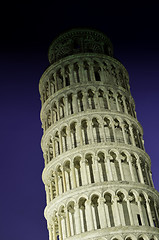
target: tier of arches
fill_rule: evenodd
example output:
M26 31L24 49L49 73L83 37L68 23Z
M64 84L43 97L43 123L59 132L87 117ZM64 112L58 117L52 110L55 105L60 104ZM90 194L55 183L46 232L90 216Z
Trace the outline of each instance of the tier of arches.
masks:
M148 164L145 160L143 156L139 156L135 153L131 153L123 150L120 152L114 149L111 149L107 152L103 151L99 151L95 154L92 152L88 152L83 156L78 154L71 159L64 159L61 164L57 163L57 164L53 166L53 170L49 170L50 172L47 177L48 177L49 181L47 180L45 184L45 188L47 196L47 204L58 196L64 193L77 188L91 184L98 183L110 182L114 181L119 182L129 182L140 183L148 185L153 187L153 183L152 179L151 170Z
M41 88L40 86L40 91L42 104L52 95L58 91L59 90L70 85L78 83L87 82L100 82L107 83L109 82L114 85L120 86L126 90L128 91L129 89L128 79L128 75L126 71L123 66L116 61L112 61L112 59L106 60L107 59L93 58L95 59L89 58L83 59L83 55L82 58L77 59L71 63L69 62L63 64L63 66L59 66L59 65L50 73L49 74L49 78L43 79L43 84Z
M60 240L66 239L66 237L70 237L75 235L94 230L103 229L114 227L125 226L147 226L159 228L159 210L158 201L154 200L152 196L143 191L137 191L133 189L128 191L124 189L118 189L117 191L109 190L102 193L94 192L89 197L85 195L80 196L77 200L72 198L68 200L67 204L61 203L56 209L54 208L53 212L49 218L50 226L52 229L52 239L57 239L58 234ZM142 239L141 235L138 239ZM113 237L114 240L118 238Z
M137 237L134 235L133 234L127 235L124 237L120 235L116 234L118 235L114 234L116 235L108 239L113 240L158 240L158 237L153 235L154 236L149 236L150 234L149 235L145 234L139 234L139 236ZM107 238L103 237L99 238L101 239L97 238L98 239L94 238L91 240L108 240Z
M52 124L54 124L57 122L61 119L70 115L84 111L91 110L89 109L116 111L123 113L128 114L133 117L136 118L135 108L133 102L132 104L132 100L129 100L127 96L126 98L120 90L116 92L112 89L107 89L103 87L96 89L92 87L87 89L81 89L81 86L80 89L76 89L76 92L69 91L65 96L60 96L58 100L53 100L43 114L45 117L42 116L43 127L45 132Z
M143 146L142 136L138 126L126 119L121 119L120 117L116 117L112 118L111 116L103 117L100 116L96 117L91 115L90 117L84 117L78 120L72 121L68 124L64 124L60 126L61 130L54 129L51 135L47 135L47 139L45 138L45 148L44 152L45 165L51 161L52 159L69 150L86 145L93 144L108 143L108 144L112 143L116 143L121 144L119 143L135 146L143 150L144 150L144 144Z

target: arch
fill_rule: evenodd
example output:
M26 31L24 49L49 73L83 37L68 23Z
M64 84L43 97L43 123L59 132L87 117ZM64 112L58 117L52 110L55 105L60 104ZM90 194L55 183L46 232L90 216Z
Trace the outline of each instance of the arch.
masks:
M115 191L110 189L107 190L105 190L102 195L104 198L104 195L108 193L108 194L112 196L113 199L115 196Z
M47 163L49 163L53 158L53 145L52 136L49 136L48 141L47 147L48 145L47 150L48 148L47 155Z
M90 116L91 121L92 120L95 118L100 122L104 121L103 120L103 118L98 114L94 113L93 116Z
M136 153L132 153L131 156L131 160L133 169L134 177L136 182L141 182L141 178L139 168L139 166L137 162L139 158L139 157Z
M120 216L121 222L124 227L125 225L128 226L130 225L130 218L128 208L126 199L127 195L128 195L126 191L122 189L123 190L118 190L117 193L118 200L117 200Z
M93 165L93 161L92 154L88 153L85 155L86 168L88 179L88 181L90 184L95 182L94 178Z
M101 137L101 133L100 129L101 131L99 121L98 122L97 118L93 118L92 121L92 125L94 138L94 142L96 143L100 143L102 141Z
M47 204L55 198L57 193L56 191L55 182L55 174L52 172L50 172L49 175L50 178L49 181L50 182L45 185L45 189L47 194L46 196Z
M111 240L123 240L123 238L119 235L116 236L111 238Z
M54 142L55 140L55 154L56 156L60 155L60 150L61 152L60 148L60 144L59 140L60 142L59 138L59 134L57 130L55 133Z
M65 65L64 69L65 75L64 76L65 80L64 84L65 86L69 86L70 84L70 69L68 64L66 65Z
M68 149L68 140L67 131L67 127L66 126L64 127L63 128L61 131L62 144L62 148L63 152L67 151Z
M130 206L132 214L132 216L134 223L135 226L141 226L142 224L142 219L141 212L139 208L139 195L137 191L133 189L129 191L129 198Z
M45 83L45 88L46 100L49 98L49 82L47 80Z
M74 74L75 82L79 83L81 79L80 80L79 69L79 64L80 63L76 62L74 64Z
M59 164L56 168L57 179L58 183L58 190L59 194L65 193L64 192L64 186L63 177L62 170L60 165Z
M109 118L105 117L104 118L104 128L106 139L106 141L110 142L114 142L114 136L112 128L111 120Z
M60 119L65 117L65 108L64 97L61 97L59 100L59 115Z
M130 103L130 101L126 96L125 98L125 102L127 109L128 114L132 116L134 115L132 111L132 107Z
M94 90L93 92L90 88L87 93L88 93L88 107L91 109L95 109L96 108L95 103L94 94L95 96L94 92Z
M66 222L66 213L65 206L63 205L61 205L58 210L58 214L59 218L57 220L58 224L60 220L61 232L62 235L65 239L67 235Z
M132 140L130 130L129 125L125 119L123 122L124 126L124 130L127 144L132 144Z
M83 98L83 94L81 90L77 92L77 98L78 110L79 112L84 111L84 105Z
M65 205L63 204L59 206L57 210L57 213L60 214L62 212L64 212Z
M121 151L120 157L121 159L122 168L124 176L124 179L127 181L132 181L133 179L132 174L134 173L130 172L133 170L130 170L130 164L129 160L130 162L130 157L128 153L125 151ZM126 152L126 154L124 153Z
M124 154L127 158L128 160L131 156L131 155L128 150L122 149L120 152L120 154Z
M141 138L141 134L138 129L133 123L132 126L132 130L135 142L135 143L137 147L143 149L142 139Z
M95 194L94 193L91 197L91 204L93 217L95 229L100 229L101 227L100 219L99 215L98 202L99 196Z
M67 191L72 189L72 184L71 173L70 162L68 159L63 165L64 175L65 175L66 189Z
M108 109L108 105L106 97L104 95L104 91L103 90L99 88L98 93L98 97L99 105L101 109Z
M94 67L93 65L94 70L94 74L96 82L97 81L101 81L101 77L100 73L101 69L98 62L96 61L94 61Z
M122 97L122 94L118 92L117 94L117 98L119 109L119 111L123 113L124 111L124 105Z
M119 194L117 193L122 193L124 196L124 198L123 198L125 201L128 196L128 194L127 190L126 190L122 188L117 190L116 191L117 196Z
M80 213L81 227L82 232L86 232L87 231L87 227L86 212L86 208L85 204L86 202L86 198L81 197L79 200L78 204L79 206Z
M139 236L138 239L139 240L149 240L148 236L147 236L144 234L143 234Z
M86 89L87 93L89 90L94 93L96 92L97 88L96 87L92 85L90 88L89 84L87 87L86 85Z
M87 120L82 120L81 123L82 136L83 142L84 145L89 144L88 133L88 124Z
M68 220L67 220L68 222L70 233L69 235L73 236L74 235L76 230L75 225L75 203L74 201L70 201L67 205L67 210L68 214L67 212L68 216Z
M65 158L67 159L64 158L61 164L64 166L67 162L70 162L71 164L72 160L70 157Z
M120 121L116 118L114 120L114 126L116 138L116 141L119 143L124 143L124 139L121 125Z
M64 87L64 81L62 73L62 68L59 68L56 72L57 88L57 90L59 90Z
M89 200L87 195L88 194L84 193L82 195L77 198L77 201L78 205L81 198L87 200Z
M95 153L94 150L89 150L89 152L84 153L84 157L85 159L87 155L92 155L93 159L95 157Z
M74 164L75 174L76 183L77 187L82 186L82 181L81 166L81 156L76 156L73 161Z
M101 239L94 239L97 240L108 240L104 237L99 238Z
M133 117L136 118L135 105L133 101L133 98L130 102L130 103L132 114Z
M74 123L78 124L76 123L78 123L78 119L76 118L72 118L74 119L70 119L69 124L70 125Z
M74 148L76 148L79 143L77 141L77 122L72 122L70 125L70 131L72 146Z
M129 90L128 87L128 77L126 72L124 70L123 72L123 77L121 79L121 85L124 89Z
M116 80L117 76L116 69L116 65L114 64L110 64L111 72L112 75Z
M108 179L107 172L108 172L105 160L105 154L104 153L100 151L99 153L98 151L97 157L98 155L98 160L99 172L103 173L101 174L100 175L100 179L103 183L103 181L108 181Z
M49 109L47 113L47 128L49 128L50 127L52 123L51 114L51 110Z
M130 234L127 236L126 236L125 240L137 240L137 239L134 235Z
M73 94L71 93L67 95L68 101L68 114L70 115L74 113L73 104Z
M141 157L139 157L139 160L141 168L144 181L145 184L148 185L149 185L148 176L147 170L147 166L145 160Z
M152 217L153 223L155 227L159 228L159 219L158 216L159 218L158 214L157 205L153 198L150 196L149 197L149 203Z
M152 240L158 240L156 236L153 236L149 239Z
M57 106L56 102L53 102L52 107L52 118L53 124L57 122L58 120Z
M129 196L131 194L133 194L135 198L136 203L139 197L139 193L134 189L131 189L129 192Z
M86 60L83 62L84 70L85 78L86 78L89 83L91 80L90 70L90 66L88 62L90 61Z
M110 162L113 178L114 181L121 181L122 179L121 175L121 171L119 163L117 159L117 156L116 151L111 150L110 152L109 150L110 158Z
M52 96L55 92L55 82L53 76L54 75L51 75L49 80L50 82L50 92Z
M112 90L108 90L108 96L110 108L110 110L115 111L117 111L116 101L114 95L113 91Z
M108 191L104 193L105 205L106 219L107 219L108 227L113 227L115 226L114 217L115 217L114 212L112 197L113 195L112 196L111 191Z
M145 225L150 226L151 224L150 225L149 215L146 203L147 194L143 192L139 194L140 200L139 198L140 201L142 214L144 219L144 223Z
M113 148L111 148L108 152L109 154L113 153L112 154L114 153L118 158L119 156L119 151L117 149Z

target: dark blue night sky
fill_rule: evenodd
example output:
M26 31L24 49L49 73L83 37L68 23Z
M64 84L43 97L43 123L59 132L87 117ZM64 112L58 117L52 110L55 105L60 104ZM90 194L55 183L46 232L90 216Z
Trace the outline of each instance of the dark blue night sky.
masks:
M132 4L128 1L112 1L111 4L106 1L104 6L102 1L77 1L71 2L65 1L65 5L60 1L52 1L51 5L47 1L43 4L42 2L26 4L22 0L20 4L12 3L4 6L1 10L0 20L2 25L1 27L0 48L0 102L1 106L0 111L1 130L0 139L1 144L0 151L1 160L0 175L1 190L0 205L0 239L5 240L38 240L48 240L48 233L45 220L43 216L43 212L45 205L45 195L44 186L41 179L41 174L44 166L44 162L40 145L42 133L40 118L40 110L41 106L38 88L39 79L44 71L49 65L47 54L48 48L52 40L60 33L74 27L93 27L105 33L112 41L114 48L114 56L121 61L129 72L131 91L135 101L138 120L142 124L144 131L145 148L152 161L152 170L154 183L157 190L159 190L159 159L158 155L159 143L158 141L159 129L159 35L158 31L159 17L159 3L149 3L148 1L144 3Z

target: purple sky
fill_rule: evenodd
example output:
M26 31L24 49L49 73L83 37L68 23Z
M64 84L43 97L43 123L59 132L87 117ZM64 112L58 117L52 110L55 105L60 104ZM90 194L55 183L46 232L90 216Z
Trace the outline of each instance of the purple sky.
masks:
M1 144L0 153L1 158L0 177L1 188L0 209L0 239L5 240L11 239L14 240L41 240L48 239L48 232L46 228L46 222L43 216L43 212L45 205L45 195L44 186L41 179L41 175L44 165L40 144L42 133L40 118L40 110L41 106L38 88L39 79L44 71L49 65L47 57L47 53L49 45L54 38L60 33L68 29L75 27L92 27L102 31L111 39L114 47L114 56L121 61L129 72L131 89L132 94L136 103L136 109L139 122L143 125L144 133L145 147L152 160L152 170L154 183L157 190L159 190L159 166L158 151L159 145L158 141L159 103L159 37L158 32L159 14L158 16L159 3L148 4L146 1L143 6L139 2L137 6L131 5L129 1L121 5L114 3L103 6L102 0L96 3L91 1L87 4L81 1L70 3L71 4L56 3L49 5L49 3L25 4L22 0L20 4L12 3L8 9L7 3L1 11L1 22L6 23L1 26L0 63L0 71L1 89L0 93L1 115L0 119L1 123L1 136L0 140Z

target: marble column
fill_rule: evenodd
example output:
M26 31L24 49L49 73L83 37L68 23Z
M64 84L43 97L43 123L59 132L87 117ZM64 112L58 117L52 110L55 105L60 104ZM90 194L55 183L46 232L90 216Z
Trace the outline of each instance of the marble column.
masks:
M91 201L89 200L87 200L85 204L86 208L86 215L87 225L88 231L90 231L94 229L93 216L91 206Z
M107 227L106 215L105 210L104 204L105 200L103 197L100 197L98 200L98 204L99 214L100 224L102 229Z
M75 209L75 214L74 212L75 222L75 230L76 234L80 234L82 231L80 218L79 205L77 204L76 203L74 207Z

